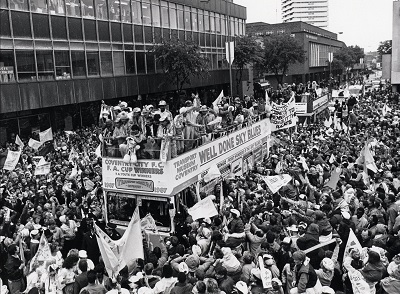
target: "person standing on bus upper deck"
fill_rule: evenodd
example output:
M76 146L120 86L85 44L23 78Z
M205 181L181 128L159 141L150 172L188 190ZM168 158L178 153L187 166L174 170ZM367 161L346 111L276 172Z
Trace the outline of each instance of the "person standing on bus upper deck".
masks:
M175 136L176 134L174 125L172 123L167 116L163 115L160 119L160 125L157 131L157 137L160 139L164 139L169 138L170 140L170 146L171 158L175 158L177 155L176 143Z
M166 117L171 122L173 121L173 117L171 112L170 111L166 109L167 104L166 101L162 100L159 103L159 110L155 113L159 113L161 118Z

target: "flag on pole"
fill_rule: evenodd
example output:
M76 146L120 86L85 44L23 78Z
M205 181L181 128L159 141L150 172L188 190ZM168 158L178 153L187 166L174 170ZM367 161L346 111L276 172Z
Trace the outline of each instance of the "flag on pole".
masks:
M224 200L223 187L222 189L223 185L222 181L221 180L220 187L220 211L221 211L223 207Z
M75 158L79 158L79 156L77 152L75 151L74 147L72 147L69 155L68 160L69 162L73 162Z
M40 239L39 244L38 250L35 255L32 259L30 263L30 272L39 265L39 263L50 259L52 256L49 244L47 239L45 236L44 232L43 232Z
M270 99L268 93L267 89L266 91L265 89L265 101L266 105L270 105Z
M306 118L303 124L303 128L307 128L308 126L307 122L307 118Z
M188 213L191 215L193 220L196 220L202 218L212 217L216 215L218 215L218 211L217 211L213 202L211 198L211 196L207 196L207 197L201 200L192 207L188 209Z
M219 109L218 105L221 104L222 100L222 99L224 96L223 89L217 98L216 98L212 104L213 106L214 111L217 113L219 113Z
M375 173L377 173L378 169L375 163L375 161L372 155L371 151L368 146L367 144L364 149L364 153L365 167L371 170Z
M94 226L96 234L96 238L102 258L103 261L107 272L109 277L114 277L117 275L118 271L119 260L118 259L112 250L109 243L106 242L106 240L100 232L100 229L95 223Z
M28 142L28 146L32 148L37 151L43 143L44 142L40 142L31 138L30 138Z
M20 146L20 148L23 148L24 146L24 144L20 138L18 134L16 135L15 144L16 144Z
M332 171L331 176L329 180L325 185L325 187L329 187L335 190L341 174L342 170L339 166Z
M40 142L44 143L45 142L54 140L53 139L52 129L50 126L50 128L44 131L39 133Z
M97 158L101 158L101 142L96 149L95 152L95 156L96 154Z
M215 164L211 166L207 172L207 173L203 178L206 183L221 176L221 173L217 165Z

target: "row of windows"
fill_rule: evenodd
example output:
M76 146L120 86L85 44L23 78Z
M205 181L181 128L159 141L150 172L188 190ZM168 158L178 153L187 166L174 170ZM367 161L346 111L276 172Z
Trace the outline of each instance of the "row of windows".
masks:
M32 14L32 22L33 34L35 39L73 40L82 41L118 42L133 43L135 39L135 43L159 43L164 39L176 38L183 39L192 39L201 46L214 47L224 47L225 41L227 37L220 35L179 30L173 30L154 27L104 21L74 18L69 18L36 14ZM0 36L20 38L32 38L32 34L30 16L28 13L13 11L11 12L12 22L9 22L9 17L7 11L0 9Z
M55 15L67 15L67 16L88 18L138 24L150 25L158 27L193 31L219 33L224 35L229 33L227 26L227 20L225 15L191 7L157 0L153 0L152 2L143 0L143 2L132 0L0 0L0 8L9 8L15 10L29 11L36 13L43 13ZM245 23L243 19L230 17L230 35L244 35Z
M94 51L38 50L34 51L30 50L0 50L0 83L6 83L18 81L57 80L88 77L95 76L116 76L134 74L161 72L161 67L157 64L153 54L146 52L122 51ZM211 69L227 68L227 64L223 53L208 53L204 55L209 59L209 65Z

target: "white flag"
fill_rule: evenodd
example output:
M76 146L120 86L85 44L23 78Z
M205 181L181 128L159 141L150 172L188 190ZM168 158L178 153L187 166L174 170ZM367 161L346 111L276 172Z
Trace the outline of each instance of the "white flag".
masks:
M192 207L188 209L188 213L191 215L193 220L196 220L202 218L209 218L218 215L218 211L217 211L213 202L210 195L198 202Z
M77 152L75 151L74 147L72 147L70 152L68 160L70 162L74 162L72 161L76 158L79 158L79 156Z
M211 181L212 180L221 176L220 170L219 169L216 164L213 164L209 169L207 173L204 177L204 180L206 183Z
M37 151L43 143L44 142L40 142L31 138L30 138L28 142L28 146L32 148Z
M21 153L21 151L14 151L8 150L6 159L2 168L5 170L9 170L10 171L14 170L19 160Z
M101 142L96 149L95 151L95 155L99 158L101 158Z
M44 131L39 133L40 142L44 143L45 142L53 140L53 138L52 129L50 128Z
M103 235L101 232L102 232L100 228L95 224L94 225L94 226L96 234L96 238L105 267L109 277L114 277L117 275L118 271L119 261L118 259L111 248L110 244L108 243L107 242L104 235L108 237L103 231Z
M349 236L347 241L344 254L344 258L350 256L350 250L353 248L359 250L360 254L362 249L361 245L352 229L350 228Z
M214 111L218 114L219 113L219 109L218 105L221 103L222 99L224 96L223 90L222 90L218 97L215 100L212 104L213 106Z
M48 260L52 258L52 256L50 248L47 239L43 233L40 238L38 250L35 255L32 259L30 263L30 272L40 264L38 263Z
M335 162L336 160L335 156L332 154L331 155L329 160L329 164L330 162L331 164Z
M261 178L265 181L265 182L272 193L275 193L279 191L280 189L281 188L289 183L292 179L292 178L290 175L286 174L281 174L283 175L269 176L265 176Z
M35 171L35 176L40 175L46 175L50 173L50 169L51 163L45 163L45 164L38 166L36 166Z
M22 149L24 146L24 144L20 138L18 134L16 135L15 144L16 144L20 146Z

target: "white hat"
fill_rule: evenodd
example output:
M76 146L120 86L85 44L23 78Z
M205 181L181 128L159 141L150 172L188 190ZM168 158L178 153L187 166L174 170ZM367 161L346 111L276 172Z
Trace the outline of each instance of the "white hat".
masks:
M127 108L128 105L127 102L122 101L121 103L120 101L120 106L124 108Z
M180 114L186 113L187 109L186 107L181 107L179 111Z
M33 227L35 230L39 230L43 227L39 224L34 224Z
M235 286L237 290L241 292L243 294L247 294L249 292L248 289L247 285L246 283L242 281L238 281Z
M39 232L40 231L35 229L31 231L30 234L31 237L36 236Z
M185 263L187 262L181 262L180 264L179 262L178 268L179 272L182 272L186 274L189 273L189 269L187 264Z
M322 294L335 294L335 291L331 288L327 286L323 286L322 289Z
M333 263L332 259L328 258L324 258L322 261L322 266L326 269L330 271L333 271L334 269L334 261Z
M67 216L63 215L59 217L60 222L65 223L66 221L66 217Z
M166 101L162 100L159 102L159 106L166 106L167 105Z
M234 214L238 217L240 216L240 214L239 210L235 209L230 209L230 212Z
M282 241L282 243L287 244L291 244L291 240L292 241L290 237L285 237Z
M88 256L87 257L87 252L84 250L80 250L79 253L79 258L87 258Z

